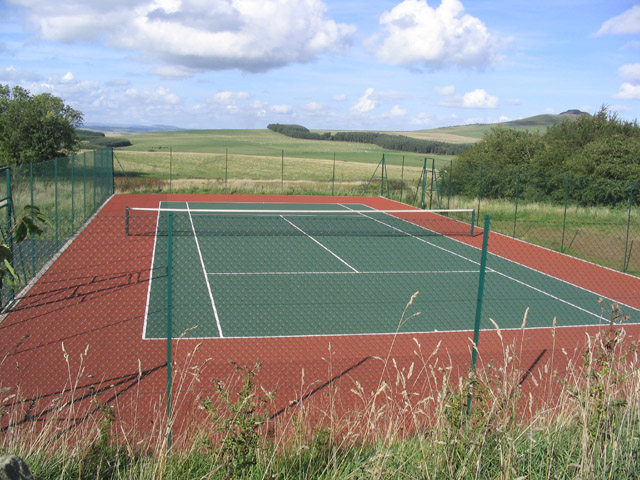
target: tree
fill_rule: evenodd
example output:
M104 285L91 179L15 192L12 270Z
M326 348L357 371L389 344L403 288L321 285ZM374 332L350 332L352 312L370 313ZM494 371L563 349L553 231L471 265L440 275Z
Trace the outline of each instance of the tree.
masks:
M29 91L20 87L11 87L0 84L0 165L18 165L31 162L37 162L67 155L76 151L79 143L79 139L75 129L82 124L83 118L82 113L65 104L62 99L47 93L32 96Z

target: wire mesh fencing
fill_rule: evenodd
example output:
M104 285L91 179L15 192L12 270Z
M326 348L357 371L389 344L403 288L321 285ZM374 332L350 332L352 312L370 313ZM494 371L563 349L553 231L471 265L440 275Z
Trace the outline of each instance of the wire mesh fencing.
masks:
M68 157L13 167L7 169L10 200L7 204L7 209L10 213L12 226L24 213L24 206L35 205L51 221L43 226L44 232L39 237L34 236L13 247L13 264L20 278L15 290L20 291L50 259L54 257L69 240L113 193L113 172L112 149L106 148L99 150L86 152ZM2 306L17 293L3 286Z

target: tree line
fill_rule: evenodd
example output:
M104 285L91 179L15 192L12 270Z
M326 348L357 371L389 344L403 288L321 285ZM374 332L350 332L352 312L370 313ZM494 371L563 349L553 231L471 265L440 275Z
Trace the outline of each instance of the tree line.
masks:
M0 165L8 166L42 161L71 154L78 150L79 138L75 129L82 124L83 114L67 105L60 98L47 93L33 95L27 90L18 86L12 87L0 84Z
M583 205L615 205L629 202L631 186L634 181L636 192L640 189L640 127L637 122L623 120L603 106L595 115L586 115L551 126L544 133L521 131L496 126L486 134L483 139L460 154L454 163L451 179L451 194L488 198L517 198L534 201L568 201Z
M374 144L388 150L396 150L413 153L447 155L458 155L465 151L471 145L467 144L452 144L444 142L418 139L402 135L395 135L366 131L349 131L332 134L328 132L320 133L312 132L304 126L292 124L270 124L266 127L273 131L287 136L301 139L335 141Z

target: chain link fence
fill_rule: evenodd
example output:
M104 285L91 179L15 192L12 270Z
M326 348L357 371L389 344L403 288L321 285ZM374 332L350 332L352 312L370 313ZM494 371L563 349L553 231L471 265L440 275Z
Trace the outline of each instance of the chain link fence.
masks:
M584 353L584 334L609 327L613 303L627 316L631 336L638 334L640 279L506 237L477 226L472 232L470 219L447 217L425 212L402 218L330 219L328 225L298 213L248 222L234 217L212 220L181 212L171 219L163 214L126 219L125 206L141 200L133 195L113 196L28 290L22 292L1 321L0 375L4 397L2 436L51 424L60 435L95 427L107 408L129 441L148 441L149 435L182 445L192 444L208 423L206 404L225 412L225 392L235 399L251 370L259 395L268 395L265 425L276 433L296 425L291 418L320 425L356 422L372 403L385 402L387 415L376 420L403 418L427 425L435 392L446 377L466 376L475 363L513 368L527 401L549 401L560 383L550 372L561 372ZM387 200L361 198L355 200L381 209ZM204 197L194 196L187 200L201 203ZM488 252L481 250L486 237Z
M9 193L9 201L5 203L7 213L11 218L11 225L24 214L24 207L28 205L36 205L51 222L44 226L44 233L37 237L32 237L13 247L13 264L20 278L16 290L18 291L36 277L40 269L56 255L113 193L113 170L112 151L109 147L53 160L7 168L5 171L7 176L6 189ZM17 293L4 286L2 292L2 305L6 304Z

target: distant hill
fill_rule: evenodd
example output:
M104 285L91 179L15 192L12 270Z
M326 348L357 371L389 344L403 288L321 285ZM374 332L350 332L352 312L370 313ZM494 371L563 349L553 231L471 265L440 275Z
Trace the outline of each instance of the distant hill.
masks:
M543 114L512 121L487 124L475 124L446 127L434 129L403 132L397 132L397 133L416 138L442 141L452 143L470 143L478 141L483 138L485 132L496 126L521 130L532 131L542 131L555 124L560 123L568 119L574 119L584 115L589 115L588 113L573 109L559 114Z
M110 124L88 123L83 125L82 129L92 130L106 133L129 134L150 133L174 131L182 131L183 129L178 127L166 125L153 125L149 126L130 124Z

